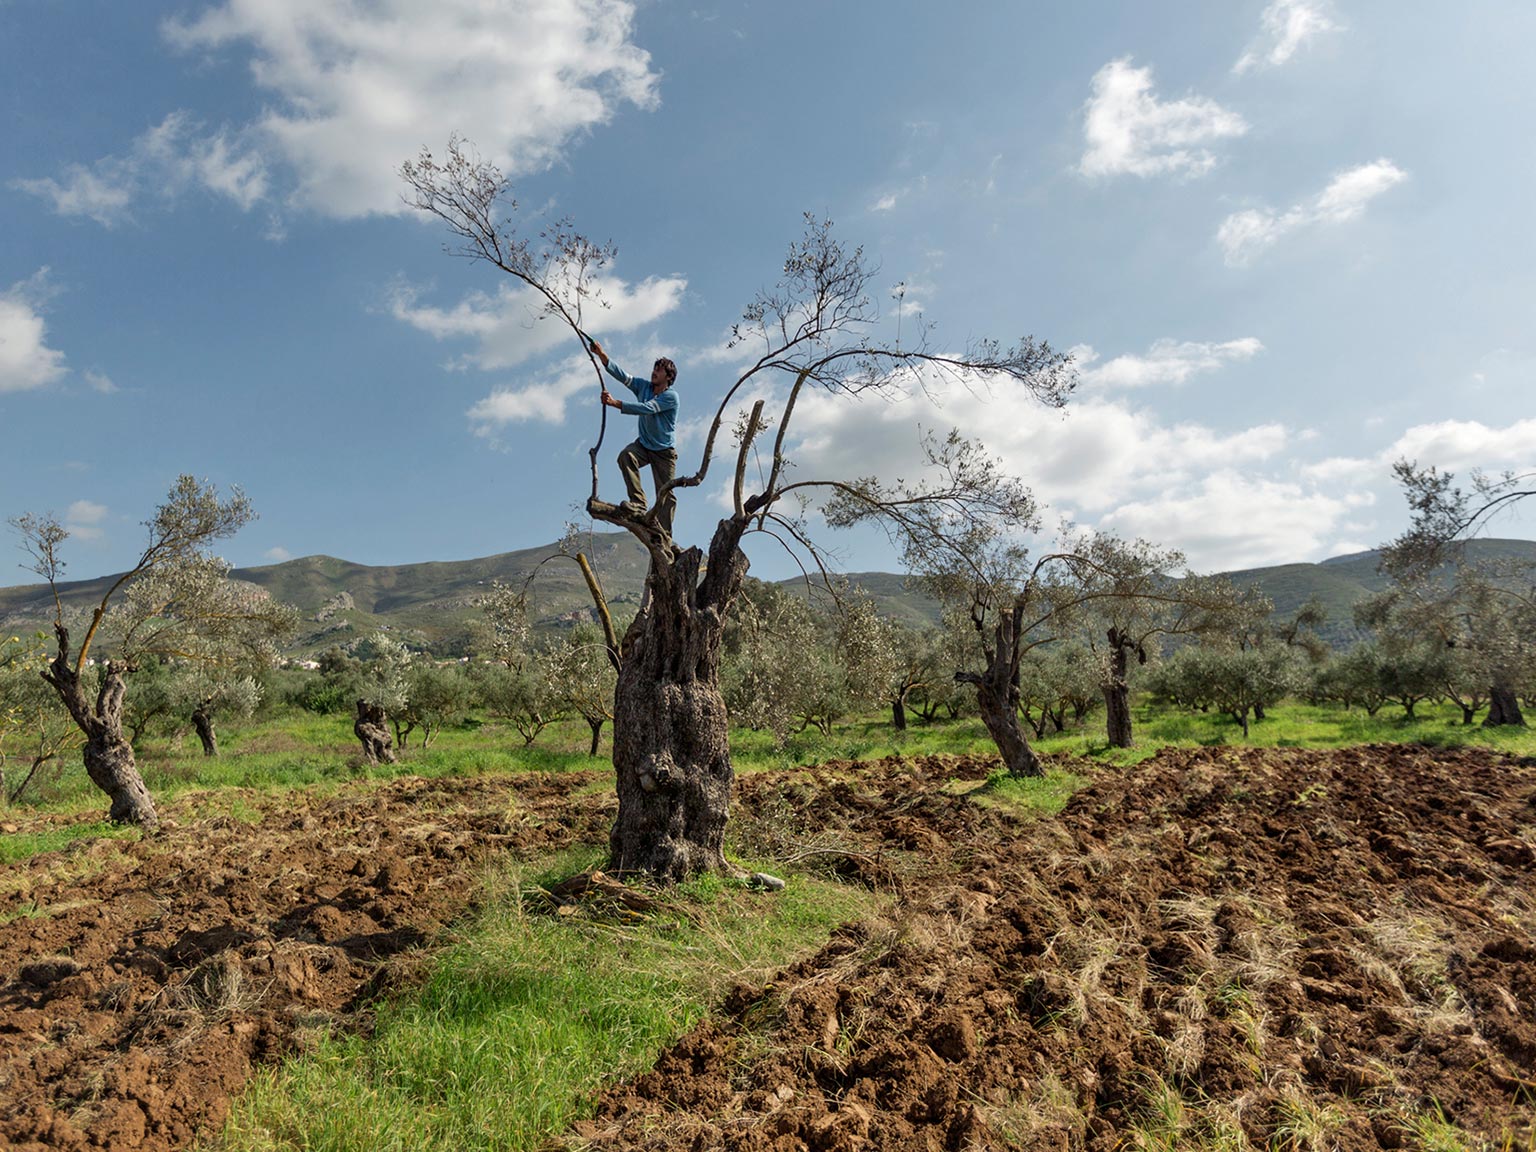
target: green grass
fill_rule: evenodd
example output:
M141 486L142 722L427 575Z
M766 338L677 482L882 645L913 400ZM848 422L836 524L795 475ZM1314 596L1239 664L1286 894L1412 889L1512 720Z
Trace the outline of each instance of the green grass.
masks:
M1449 705L1419 704L1415 720L1405 720L1400 707L1386 706L1371 718L1362 710L1289 701L1269 710L1265 721L1250 721L1250 734L1245 738L1239 724L1223 713L1196 713L1155 705L1144 699L1133 708L1133 748L1109 749L1100 717L1091 718L1087 726L1032 742L1042 755L1061 753L1086 756L1107 764L1130 765L1148 758L1164 747L1232 746L1237 747L1334 749L1374 743L1416 743L1439 747L1484 747L1520 754L1536 754L1536 729L1484 729L1478 724L1462 725L1460 709Z
M512 870L493 878L484 909L441 959L419 993L381 1008L373 1037L322 1038L310 1052L258 1077L238 1102L220 1145L232 1151L291 1149L382 1152L534 1149L585 1113L602 1084L650 1066L659 1050L695 1024L732 981L759 978L819 947L836 925L873 909L876 899L866 891L795 875L784 892L767 895L712 876L669 892L658 912L635 924L550 916L525 897L536 885L527 872Z
M580 721L551 724L530 747L511 728L475 721L442 731L427 749L416 734L398 764L363 766L348 716L320 716L296 711L260 721L224 724L219 758L204 758L192 739L175 748L167 740L147 741L137 757L148 787L162 807L186 792L238 788L269 793L299 788L321 795L350 781L395 779L402 776L455 777L493 773L610 770L611 726L605 729L598 757L587 756L589 730ZM1536 756L1536 729L1488 729L1463 725L1457 708L1423 703L1416 720L1406 721L1398 707L1388 706L1370 718L1363 711L1286 701L1250 727L1247 739L1229 716L1156 706L1143 697L1133 710L1135 744L1129 749L1109 749L1098 713L1083 726L1031 741L1042 756L1083 757L1104 766L1129 766L1151 757L1164 747L1217 746L1339 748L1368 743L1418 743L1443 747L1474 746ZM895 732L884 713L839 724L830 735L808 728L777 749L768 733L736 729L731 734L732 758L738 772L785 770L832 760L872 760L889 756L992 755L996 751L979 720L971 717L925 724L913 718L905 732ZM53 767L49 779L15 813L55 812L87 819L105 806L75 759ZM0 841L0 864L60 846L12 836ZM977 796L1014 804L1000 788ZM66 840L96 835L91 826L64 835ZM1020 801L1036 808L1038 796Z
M21 832L0 836L0 864L15 863L41 853L60 850L77 841L102 838L137 839L140 835L139 829L119 827L104 821L96 821L50 827L38 832Z
M734 728L731 735L732 762L738 771L784 770L821 763L830 760L871 760L900 755L911 756L988 753L995 751L983 725L975 718L938 721L927 725L909 718L909 727L900 733L891 726L888 713L877 717L854 719L837 726L829 736L813 728L791 735L782 749L775 749L770 733Z
M1018 814L1053 815L1063 809L1074 793L1089 782L1088 777L1053 768L1040 777L1014 777L1001 768L992 773L982 785L968 792L968 796L977 804L1004 809Z

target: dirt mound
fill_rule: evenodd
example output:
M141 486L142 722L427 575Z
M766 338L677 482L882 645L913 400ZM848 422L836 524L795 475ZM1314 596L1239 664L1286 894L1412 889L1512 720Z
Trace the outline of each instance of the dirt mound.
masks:
M609 1092L577 1136L601 1148L795 1150L1019 1148L1390 1148L1427 1146L1415 1124L1448 1123L1487 1141L1530 1141L1536 1067L1536 765L1488 753L1391 746L1329 752L1174 750L1080 792L1060 818L1002 830L998 817L921 783L907 763L743 781L744 807L814 840L829 831L863 857L907 853L902 899L890 922L846 927L822 952L761 989L737 988L717 1017L665 1053L652 1072Z
M219 793L217 803L232 815L196 816L208 797L188 797L166 809L167 833L141 842L97 840L5 870L0 891L0 972L0 1146L21 1147L178 1149L218 1129L255 1064L279 1058L322 1029L367 1026L363 1007L402 973L389 960L427 942L469 908L484 860L501 851L533 856L604 838L612 818L612 798L602 793L579 795L598 773L364 784L295 808L294 794Z

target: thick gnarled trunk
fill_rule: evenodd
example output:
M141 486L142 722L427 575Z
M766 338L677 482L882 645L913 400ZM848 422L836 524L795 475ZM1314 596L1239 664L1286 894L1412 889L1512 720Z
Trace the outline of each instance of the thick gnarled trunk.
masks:
M56 624L57 653L43 677L55 690L86 738L82 758L90 780L110 798L109 820L121 824L132 824L151 832L159 827L159 817L151 796L137 768L132 746L123 731L123 708L126 691L124 678L130 668L111 660L103 668L95 701L88 700L75 668L70 663L69 632L62 624Z
M365 760L368 764L395 763L396 758L384 708L360 698L356 705L354 732L361 743Z
M217 736L212 715L206 705L200 705L191 715L191 720L202 746L204 755L209 758L218 756Z
M1020 723L1019 652L1019 613L1015 611L1000 612L992 637L992 643L984 647L988 666L980 673L956 672L955 681L972 684L976 687L979 714L996 746L1009 774L1016 777L1039 777L1044 775L1044 767L1028 742Z
M1496 682L1491 688L1489 710L1483 722L1483 727L1512 726L1525 727L1526 723L1521 710L1516 692L1506 682Z
M701 577L702 553L696 547L679 553L653 551L648 584L648 602L624 636L615 700L612 748L620 809L610 836L611 868L618 873L643 873L665 884L704 872L730 870L722 851L734 775L728 748L728 715L719 685L720 653L726 615L748 567L738 545L744 524L730 520L720 522L712 542L708 566Z
M1129 693L1128 672L1130 639L1115 627L1107 631L1110 647L1110 665L1108 678L1100 687L1106 706L1106 728L1109 747L1131 748L1133 737Z

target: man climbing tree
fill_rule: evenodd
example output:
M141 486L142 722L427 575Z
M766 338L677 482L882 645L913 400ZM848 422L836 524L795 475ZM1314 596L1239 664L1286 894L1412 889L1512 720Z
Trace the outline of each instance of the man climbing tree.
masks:
M659 528L670 538L676 499L670 490L676 470L675 428L679 402L673 388L677 374L675 363L669 358L659 358L654 362L649 381L639 381L613 364L599 342L592 340L590 350L603 364L609 375L630 389L636 396L636 401L619 401L604 388L601 394L602 405L639 417L638 438L623 449L617 459L626 487L627 497L620 509L638 516L646 511L646 499L640 476L640 466L650 466L657 495Z
M1014 520L1032 515L1034 505L1019 482L989 469L967 468L975 457L958 451L935 463L923 480L886 489L873 480L801 478L791 471L789 435L797 403L808 387L843 397L893 395L912 388L1017 386L1047 405L1060 406L1076 383L1069 357L1028 336L1009 348L987 339L953 351L929 347L927 326L911 347L885 338L869 287L874 271L859 248L847 249L834 237L830 222L807 215L804 235L790 247L778 282L757 294L733 329L733 345L749 363L726 391L709 426L698 471L671 481L670 490L699 487L706 479L722 429L735 431L735 477L726 490L728 512L717 524L707 550L678 547L655 520L598 498L597 458L608 405L591 457L589 516L628 529L648 550L647 602L621 641L615 701L613 750L619 809L610 837L611 868L669 883L701 872L730 870L722 849L733 777L720 675L723 631L749 565L741 540L759 531L822 562L803 518L812 498L831 494L878 511L894 532L921 537L936 550L964 537L956 525L1000 517ZM543 314L565 322L589 353L601 388L602 369L581 324L584 305L599 303L595 277L614 250L591 243L561 221L534 239L518 234L506 178L454 140L442 162L427 152L401 169L418 209L437 215L463 243L457 253L492 264L521 281L543 300ZM750 491L747 476L760 434L773 427L775 434ZM760 390L769 394L744 412L738 397ZM763 418L771 396L777 419Z

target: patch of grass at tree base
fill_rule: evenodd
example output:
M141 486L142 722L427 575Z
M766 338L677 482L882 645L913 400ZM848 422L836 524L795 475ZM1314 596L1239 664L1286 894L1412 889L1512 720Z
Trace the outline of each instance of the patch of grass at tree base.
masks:
M1041 777L1015 777L1002 768L992 772L984 782L966 793L972 801L985 806L998 808L1020 815L1050 816L1062 810L1075 792L1089 782L1087 776L1052 767Z
M535 1149L585 1113L600 1086L653 1064L659 1051L697 1023L733 982L758 980L820 947L837 925L874 910L878 899L867 891L801 875L790 876L786 890L771 895L719 877L705 877L664 893L659 911L637 922L616 923L542 914L526 896L552 879L590 866L598 858L596 848L587 858L566 858L542 875L516 868L491 876L483 909L435 964L434 974L420 990L379 1009L373 1035L323 1038L307 1053L257 1078L236 1105L220 1146L227 1149L368 1149L372 1152Z

